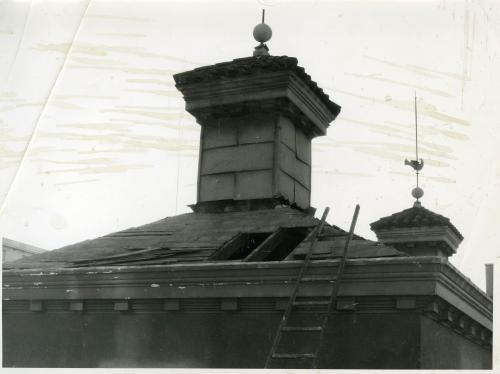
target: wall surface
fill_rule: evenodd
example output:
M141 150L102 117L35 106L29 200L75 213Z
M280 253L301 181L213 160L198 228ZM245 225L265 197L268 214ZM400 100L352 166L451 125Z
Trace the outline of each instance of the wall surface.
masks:
M237 117L221 118L203 126L199 176L199 202L229 199L240 200L270 198L278 194L301 207L306 208L310 207L311 173L311 143L302 130L298 128L286 116L254 114Z
M274 141L275 135L275 120L272 116L252 115L241 117L222 118L209 125L203 127L200 161L199 192L199 202L229 199L247 199L270 198L273 194Z
M281 117L278 124L280 131L280 138L278 156L279 165L277 167L279 191L291 201L302 207L310 207L311 181L311 140L307 138L303 131L293 124L291 120L285 117Z
M492 356L491 351L485 349L479 345L467 339L450 329L445 327L422 315L421 320L421 369L491 369L492 365Z
M44 311L28 312L28 301L4 301L3 326L3 366L8 367L223 367L262 368L282 313L275 309L275 300L262 298L240 299L238 310L221 310L220 300L214 299L182 300L180 311L165 311L160 300L132 301L130 311L122 312L113 310L112 301L88 300L84 312L70 312L67 301L52 301L45 304ZM365 368L394 369L419 368L419 357L426 367L441 368L459 367L464 368L487 367L488 352L453 333L447 333L443 327L433 325L414 311L374 311L336 311L328 326L318 366L325 368ZM284 352L310 352L315 336L304 333L290 333L284 341ZM317 312L301 312L290 323L301 325L319 325ZM440 335L439 340L429 334L429 329L435 329ZM438 344L442 337L446 340L446 344ZM229 302L226 307L233 308Z
M41 270L8 270L3 272L3 366L144 367L225 367L262 368L280 319L294 285L291 281L297 273L298 261L248 263L238 262L114 267L110 266L77 269ZM491 300L446 262L439 258L398 258L351 259L349 261L319 359L319 367L373 369L434 368L491 368ZM331 284L319 280L336 272L338 261L311 261L307 276L318 277L318 282L306 282L299 292L298 301L324 301L330 296ZM295 306L289 326L320 326L325 304L311 303ZM278 353L311 353L316 337L314 333L288 332Z

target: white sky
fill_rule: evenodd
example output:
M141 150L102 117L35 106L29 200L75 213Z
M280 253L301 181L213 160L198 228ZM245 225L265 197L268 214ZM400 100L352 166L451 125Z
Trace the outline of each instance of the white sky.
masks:
M324 137L313 140L313 184L312 203L320 215L325 205L332 208L329 221L347 229L356 203L362 205L356 232L374 240L368 224L412 205L413 171L402 163L405 158L414 158L413 90L417 90L420 131L420 154L426 161L421 176L425 207L449 217L466 238L450 261L480 286L484 288L484 263L491 262L500 252L499 208L500 172L500 110L498 88L500 81L500 2L492 0L443 1L176 1L2 1L0 9L0 235L48 249L52 249L191 210L185 206L195 202L199 127L185 109L171 74L205 65L251 55L256 44L251 35L263 7L267 8L266 21L274 31L269 44L271 54L293 56L343 110Z

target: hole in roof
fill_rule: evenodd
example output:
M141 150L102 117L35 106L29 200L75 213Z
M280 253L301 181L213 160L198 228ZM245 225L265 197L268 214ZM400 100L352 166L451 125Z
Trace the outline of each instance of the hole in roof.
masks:
M274 243L267 243L268 248L260 248L265 254L258 261L281 261L285 259L305 238L308 234L309 230L301 228L295 228L291 229L283 229L277 232L280 235L276 239ZM256 261L257 259L250 258L249 261Z
M283 261L305 238L310 230L307 228L281 228L272 233L241 233L237 235L221 247L211 260L225 260L227 261L236 260L248 262L263 261Z
M251 253L266 239L272 234L270 233L246 233L244 234L238 234L242 237L239 241L239 245L235 247L235 249L231 255L226 260L240 260L245 258Z

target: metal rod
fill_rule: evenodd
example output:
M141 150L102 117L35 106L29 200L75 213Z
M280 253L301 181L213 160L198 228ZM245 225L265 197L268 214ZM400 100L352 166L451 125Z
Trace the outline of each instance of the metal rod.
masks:
M418 163L419 158L418 157L418 132L417 113L417 105L416 90L415 93L414 101L415 115L415 137L416 155L416 160Z
M262 23L264 23L265 19L265 9L262 9Z
M417 103L416 90L414 93L414 98L415 118L415 140L416 156L416 160L417 164L419 162L418 151L418 130L417 111ZM418 189L419 185L419 172L416 168L416 186ZM418 197L417 200L418 202Z

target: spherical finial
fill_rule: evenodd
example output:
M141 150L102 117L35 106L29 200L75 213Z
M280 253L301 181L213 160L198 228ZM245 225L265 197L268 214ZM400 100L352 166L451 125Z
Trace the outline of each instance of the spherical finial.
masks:
M272 31L270 27L266 24L265 23L265 9L262 9L262 19L261 23L256 26L255 27L253 31L253 35L256 41L257 41L262 44L263 44L272 38Z
M423 189L419 187L415 187L412 191L412 196L418 200L419 199L424 195L424 193Z
M272 31L270 27L266 24L265 23L261 23L256 26L255 27L253 31L253 35L256 41L261 42L259 43L264 43L270 40L272 36Z

